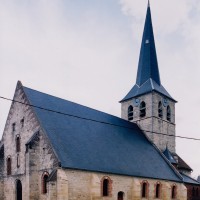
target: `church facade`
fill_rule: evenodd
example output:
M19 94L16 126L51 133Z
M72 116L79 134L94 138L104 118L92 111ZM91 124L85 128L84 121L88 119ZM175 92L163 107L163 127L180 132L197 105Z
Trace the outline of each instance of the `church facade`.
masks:
M18 81L13 100L8 116L0 145L0 200L109 200L151 200L155 199L170 200L187 200L187 184L194 187L195 197L199 198L197 194L199 183L189 177L192 170L176 153L175 148L175 101L161 84L156 54L151 17L150 6L148 6L138 68L137 80L135 85L127 95L121 100L122 118L117 117L62 99L25 87Z

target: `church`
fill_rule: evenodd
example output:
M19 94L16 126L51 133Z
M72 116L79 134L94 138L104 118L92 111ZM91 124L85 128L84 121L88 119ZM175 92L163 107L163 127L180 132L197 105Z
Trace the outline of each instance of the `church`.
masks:
M150 5L148 5L140 53L136 83L128 93L121 101L121 118L38 91L24 86L18 81L0 144L0 200L99 200L150 200L154 199L171 200L200 200L200 182L190 177L192 170L182 158L176 153L175 126L175 107L176 101L161 84L152 24Z

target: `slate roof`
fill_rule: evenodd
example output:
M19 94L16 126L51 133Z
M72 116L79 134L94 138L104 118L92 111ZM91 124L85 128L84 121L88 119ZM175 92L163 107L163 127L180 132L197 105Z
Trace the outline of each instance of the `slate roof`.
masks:
M57 169L54 169L49 176L47 180L48 182L51 181L56 181L57 179Z
M53 110L58 112L52 112L33 107L33 109L44 131L49 139L62 167L67 168L100 172L118 174L131 176L170 180L180 182L182 181L180 177L172 168L162 155L147 139L143 133L136 124L126 121L122 119L93 109L65 100L27 88L22 86L30 104L47 109ZM65 115L58 113L60 112L65 113Z
M180 170L186 170L190 172L192 171L191 167L177 154L175 153L171 153L167 147L166 147L165 151L163 153L168 160L169 160L171 164L175 164L177 165L177 169ZM176 156L176 160L175 158Z
M175 153L173 153L173 156L177 156L178 160L178 167L177 165L178 169L179 170L186 170L190 172L193 171L191 167L177 154Z
M181 173L181 175L183 178L183 182L187 184L192 184L199 185L200 187L200 183L196 180L187 175L183 173Z
M126 96L119 102L122 102L131 99L131 98L139 96L143 94L149 93L153 91L155 91L167 97L173 101L176 102L161 84L158 65L156 50L154 38L153 28L152 23L150 6L148 5L145 23L142 41L138 66L138 70L137 74L136 83Z
M174 164L178 164L171 153L168 149L167 146L165 150L163 153L170 162L170 163Z

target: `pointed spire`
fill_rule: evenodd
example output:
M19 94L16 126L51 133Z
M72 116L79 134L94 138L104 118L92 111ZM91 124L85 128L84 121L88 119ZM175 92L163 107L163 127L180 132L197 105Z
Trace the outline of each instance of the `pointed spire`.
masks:
M124 98L119 102L123 102L142 95L145 94L155 91L161 94L170 99L174 102L176 102L161 84L158 65L157 58L155 43L154 38L152 22L151 18L150 1L148 0L148 4L146 17L143 35L140 53L140 56L138 66L138 70L137 74L136 83Z
M144 83L151 78L153 80L159 85L161 85L159 73L157 58L156 49L155 45L153 29L151 15L150 4L148 0L148 5L145 23L142 41L139 60L137 76L136 84L139 86L140 86Z

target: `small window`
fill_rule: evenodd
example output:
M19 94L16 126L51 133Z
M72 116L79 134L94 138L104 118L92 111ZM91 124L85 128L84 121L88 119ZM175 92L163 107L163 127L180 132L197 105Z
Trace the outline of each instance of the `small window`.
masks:
M16 152L20 152L20 137L19 134L16 138Z
M155 198L160 198L161 187L160 183L157 183L156 186L156 192L155 190L156 194L155 192Z
M101 185L102 189L102 196L110 196L111 194L111 179L108 177L103 177L101 181L102 187Z
M159 102L158 107L158 117L161 118L163 117L163 109L162 104L163 103Z
M176 198L176 186L174 185L173 184L171 194L171 198L174 199Z
M42 193L45 194L47 193L47 181L49 176L50 175L46 172L45 171L42 177Z
M133 120L133 106L130 105L128 108L128 119L129 121Z
M13 123L12 126L12 131L15 132L16 128L16 123Z
M118 191L118 200L123 200L124 198L124 192L120 191L119 193Z
M170 106L167 106L167 120L170 121L171 121L171 111Z
M8 157L7 160L7 175L11 175L11 157Z
M140 117L145 117L146 115L146 104L143 100L140 105Z
M196 194L197 198L199 196L199 192L197 187L196 189Z
M24 126L24 118L22 118L20 122L21 126L22 129Z
M147 189L148 186L147 182L143 182L142 185L142 198L147 198L147 193L148 191L147 192L148 188Z

